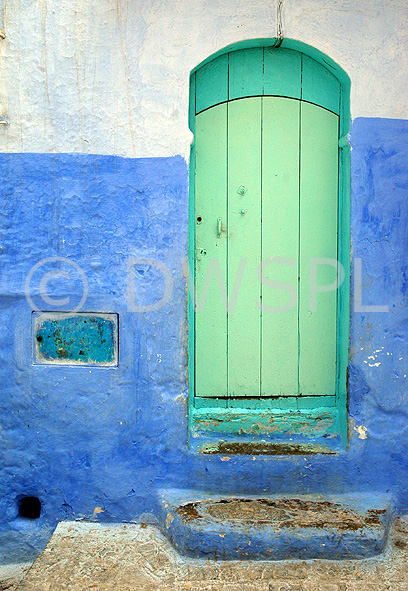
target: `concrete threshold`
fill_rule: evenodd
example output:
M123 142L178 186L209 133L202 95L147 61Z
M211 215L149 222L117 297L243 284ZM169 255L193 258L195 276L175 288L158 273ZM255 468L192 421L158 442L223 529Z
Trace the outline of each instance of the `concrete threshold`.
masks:
M333 560L366 558L384 552L394 513L392 496L380 494L306 495L284 496L243 496L209 495L202 491L170 489L159 492L162 530L179 552L192 557L222 560L249 559L257 560L314 559L320 558Z

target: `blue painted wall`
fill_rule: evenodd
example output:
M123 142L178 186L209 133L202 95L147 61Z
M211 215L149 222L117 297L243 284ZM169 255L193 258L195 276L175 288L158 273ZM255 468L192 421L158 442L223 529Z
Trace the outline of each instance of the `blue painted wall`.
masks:
M389 304L389 313L352 313L349 400L351 445L348 451L338 456L282 457L233 457L228 461L193 453L187 448L186 317L186 283L183 265L187 250L187 213L188 171L183 158L124 159L117 157L68 154L4 154L0 156L2 187L0 251L0 353L1 391L0 559L5 562L27 558L39 551L59 519L91 519L109 521L154 520L157 513L156 490L165 487L189 487L227 493L389 491L396 495L399 511L408 511L408 317L407 296L408 248L408 121L357 119L352 125L352 256L363 258L363 304ZM89 284L87 300L81 311L118 312L120 325L120 360L117 368L32 365L32 308L25 296L25 279L34 265L45 258L59 256L75 261L85 273ZM157 311L143 313L127 311L127 266L130 257L159 259L171 269L174 285L171 300ZM136 268L135 304L150 304L161 299L165 282L157 267L139 264ZM53 297L71 296L71 307L82 295L81 278L74 275L49 281ZM39 520L29 522L18 517L18 498L29 495L39 496L44 508ZM40 270L33 274L30 291L34 304L44 310L56 309L38 298ZM366 427L368 437L362 440L353 425ZM42 271L55 270L55 261L43 265Z

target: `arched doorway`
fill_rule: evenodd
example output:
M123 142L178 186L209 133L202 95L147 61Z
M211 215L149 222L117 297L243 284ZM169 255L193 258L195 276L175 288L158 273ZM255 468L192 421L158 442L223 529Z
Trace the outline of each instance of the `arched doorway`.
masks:
M288 430L277 428L277 417L291 411L317 422L322 409L328 409L326 427L317 434L312 420L310 430L300 427L300 437L332 434L344 437L348 335L348 270L349 246L347 172L347 149L338 149L348 129L349 78L330 59L307 46L286 40L278 49L270 39L227 48L199 66L191 75L190 126L194 134L191 169L190 238L190 262L194 272L195 297L190 314L190 384L194 393L192 411L193 426L202 431L204 424L217 426L207 430L220 433L282 437L296 434L296 425ZM340 262L347 278L338 289L332 289L337 280L336 260Z

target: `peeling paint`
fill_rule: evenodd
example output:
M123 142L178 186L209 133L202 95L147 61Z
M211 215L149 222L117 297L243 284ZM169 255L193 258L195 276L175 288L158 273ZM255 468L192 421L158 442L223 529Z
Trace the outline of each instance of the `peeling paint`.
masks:
M357 433L358 433L359 439L363 439L363 440L367 439L367 429L366 427L362 425L359 425L354 428Z
M174 401L183 405L184 406L186 406L187 402L187 398L185 395L181 394L174 398Z
M174 520L174 514L171 512L170 511L167 515L165 522L166 528L169 528L171 524Z
M118 319L116 314L93 314L79 313L71 314L54 312L33 314L33 330L35 358L36 363L84 365L95 365L116 366L118 362Z
M336 429L336 411L334 407L330 412L318 409L302 412L290 413L270 411L246 413L227 409L204 409L196 410L193 417L194 433L206 432L223 433L235 433L257 435L267 435L271 436L285 433L288 437L292 434L307 434L314 437L330 436L332 430Z
M336 497L327 497L321 494L314 496L237 496L217 494L209 498L203 493L192 490L172 490L168 494L175 518L170 528L164 528L164 533L180 552L196 558L235 559L237 554L240 559L251 558L261 559L316 558L364 558L381 552L385 544L393 510L391 499L386 495L340 495Z

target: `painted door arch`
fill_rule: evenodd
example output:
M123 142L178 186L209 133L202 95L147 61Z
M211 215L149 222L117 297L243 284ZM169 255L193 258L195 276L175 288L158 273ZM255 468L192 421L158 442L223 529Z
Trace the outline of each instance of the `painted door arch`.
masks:
M344 440L348 322L348 281L339 289L318 293L336 281L335 261L339 260L348 276L348 194L346 189L347 149L338 149L348 125L348 78L325 56L301 44L287 42L277 49L271 41L259 40L246 47L234 46L206 61L193 72L191 77L190 124L195 136L191 159L190 264L194 272L195 298L190 310L190 369L192 433L211 432L274 437L336 435ZM296 411L298 423L287 428L288 411ZM322 408L327 419L321 429Z

